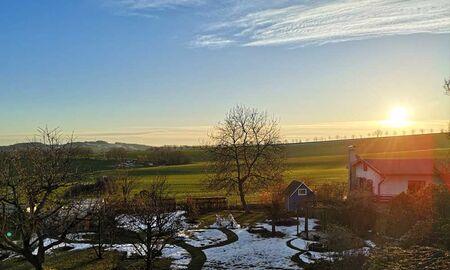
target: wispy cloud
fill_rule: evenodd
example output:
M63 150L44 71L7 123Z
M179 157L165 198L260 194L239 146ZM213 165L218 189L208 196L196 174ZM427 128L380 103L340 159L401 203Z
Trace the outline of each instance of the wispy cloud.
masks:
M419 33L450 33L450 0L430 0L426 1L418 0L406 1L384 0L363 0L361 1L306 1L301 4L297 1L283 1L283 6L273 7L266 5L262 10L260 4L268 1L257 1L260 5L246 6L245 12L238 12L230 13L231 16L210 25L203 35L199 35L194 42L199 46L209 47L209 43L200 41L213 35L216 40L227 40L226 45L253 46L282 45L305 46L372 38L391 35L401 35ZM241 1L234 1L235 5Z
M191 42L190 45L195 48L203 47L216 48L221 48L232 44L234 41L232 40L217 36L213 35L201 35Z
M173 9L183 7L194 7L199 6L205 4L208 0L103 0L106 6L112 7L116 10L118 15L136 16L140 16L144 17L153 18L157 17L157 12L168 9Z

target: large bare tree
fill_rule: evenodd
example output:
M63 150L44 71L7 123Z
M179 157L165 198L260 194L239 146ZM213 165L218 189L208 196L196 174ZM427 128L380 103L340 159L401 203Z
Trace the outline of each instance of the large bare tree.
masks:
M60 132L56 130L40 129L40 140L4 154L0 161L0 249L9 251L24 257L28 261L38 270L43 269L46 252L64 241L69 230L88 215L86 206L76 201L63 198L63 189L67 187L77 179L77 171L72 162L75 153L71 139L64 141Z
M228 112L223 122L218 124L210 135L212 144L206 148L210 155L210 160L208 168L208 185L210 189L221 190L225 190L229 194L236 191L239 194L241 203L244 210L248 211L248 207L246 199L246 194L255 192L276 182L281 180L285 169L284 164L284 149L281 144L280 131L278 123L275 119L269 117L267 113L243 106L236 106Z

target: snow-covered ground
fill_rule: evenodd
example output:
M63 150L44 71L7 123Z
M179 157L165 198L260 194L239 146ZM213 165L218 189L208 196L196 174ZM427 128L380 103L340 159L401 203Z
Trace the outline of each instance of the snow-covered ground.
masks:
M235 229L234 231L239 237L238 241L222 247L208 249L204 250L207 257L207 261L204 266L204 269L271 269L275 268L290 269L299 269L289 258L298 252L286 246L287 238L262 238L255 234L250 233L245 229Z
M293 226L277 226L276 230L284 233L286 235L282 238L263 238L256 234L250 233L245 229L237 229L233 230L238 236L238 241L228 245L216 248L212 248L204 250L207 257L207 261L204 267L206 269L272 269L276 268L283 269L298 269L298 266L290 258L299 251L292 249L287 246L286 242L296 236L297 232L297 225ZM270 231L272 226L267 223L255 224ZM308 223L309 228L313 228L318 220L310 219ZM304 229L304 219L300 219L300 230Z
M297 227L298 226L295 225L291 226L276 226L276 231L282 232L283 233L289 238L296 237L297 233ZM308 227L310 231L314 231L314 227L317 223L318 219L308 219ZM305 220L304 218L300 218L299 221L299 230L300 232L304 230ZM256 224L256 226L261 226L270 231L272 230L272 228L270 224L266 223L259 223L261 224Z
M163 256L166 257L173 259L171 267L171 269L186 269L191 259L190 254L184 249L180 247L173 245L169 245L164 249L163 250Z
M139 218L134 218L133 216L124 214L117 217L118 228L122 228L128 230L137 232L146 229L147 225L142 223L141 222ZM178 211L168 214L167 218L173 222L180 222L179 227L184 228L189 228L190 226L189 224L185 222L185 211ZM170 222L166 224L169 226L173 224L174 223L170 224Z
M81 250L89 248L93 246L91 244L83 243L67 243L63 242L63 243L58 244L47 250L46 253L51 253L55 250L59 248L65 248L63 247L71 248L69 251ZM57 241L58 240L48 238L44 240L44 246L47 246ZM36 255L38 251L37 247L33 252L34 255Z
M167 245L162 251L163 257L169 258L173 259L171 269L185 269L189 263L191 258L189 253L184 249L174 245ZM114 250L126 253L128 258L138 253L137 252L136 248L142 248L144 247L137 246L130 244L117 244L107 249L110 250Z
M207 246L219 243L220 242L227 240L227 236L224 233L217 229L206 229L202 230L198 229L200 230L193 230L183 234L185 238L185 242L193 246L198 247Z
M96 234L92 232L85 232L83 233L71 233L67 234L66 238L71 241L85 241L90 239L85 237L85 236L94 235Z
M314 241L310 241L299 238L298 238L294 240L290 243L295 247L303 250L307 250L308 249L308 245L312 243L318 243Z

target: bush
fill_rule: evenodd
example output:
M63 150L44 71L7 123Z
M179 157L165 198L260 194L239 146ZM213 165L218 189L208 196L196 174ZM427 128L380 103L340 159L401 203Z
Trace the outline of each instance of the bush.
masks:
M326 236L324 239L324 244L326 245L327 249L338 252L347 250L352 249L360 248L364 246L364 241L360 238L351 232L351 231L344 227L335 225L326 227L328 228L325 231Z
M363 266L367 260L367 257L361 254L357 255L345 255L337 257L332 261L321 259L312 264L308 264L303 267L306 270L360 270Z
M401 270L419 270L426 269L441 270L446 270L450 269L450 254L446 251L429 247L414 246L408 249L404 249L399 247L389 247L377 250L369 256L369 257L363 268L366 270L382 270L386 269Z
M416 245L429 245L433 244L432 241L432 233L433 235L432 228L432 221L430 220L421 220L416 223L413 227L400 238L400 243L402 247L406 247L407 248Z

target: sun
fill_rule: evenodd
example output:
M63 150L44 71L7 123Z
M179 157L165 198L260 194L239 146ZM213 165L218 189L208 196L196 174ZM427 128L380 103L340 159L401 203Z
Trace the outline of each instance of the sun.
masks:
M386 123L390 126L395 128L399 128L407 126L409 124L408 117L408 110L404 107L394 107L389 113L389 117Z

